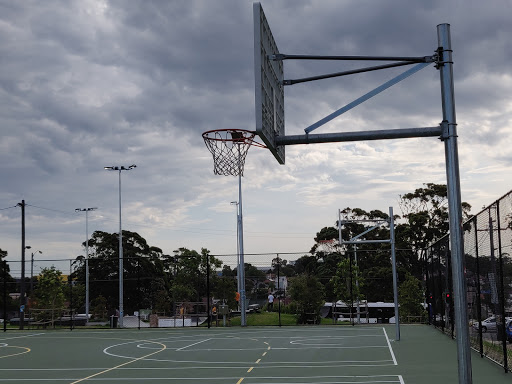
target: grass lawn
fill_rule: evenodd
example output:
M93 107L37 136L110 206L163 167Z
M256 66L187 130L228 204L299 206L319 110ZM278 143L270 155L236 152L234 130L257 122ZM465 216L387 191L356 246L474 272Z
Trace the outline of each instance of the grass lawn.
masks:
M247 326L256 326L275 325L279 325L279 314L276 312L262 312L256 313L247 314L246 320ZM285 314L281 313L281 325L296 325L297 323L296 316L291 314ZM241 317L235 317L231 319L231 326L241 326Z

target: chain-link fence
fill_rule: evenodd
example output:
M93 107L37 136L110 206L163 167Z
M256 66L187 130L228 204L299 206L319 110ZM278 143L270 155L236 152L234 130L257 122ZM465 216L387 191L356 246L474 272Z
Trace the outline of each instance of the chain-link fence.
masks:
M200 254L193 251L163 258L137 257L123 256L122 279L120 283L120 264L117 255L104 259L80 257L72 260L51 260L26 254L24 272L20 261L11 261L2 263L0 286L1 297L0 311L4 326L18 327L26 329L54 327L75 327L85 325L103 327L117 327L122 320L122 327L150 327L219 326L240 324L240 288L238 280L238 255L220 255ZM269 312L260 325L280 325L280 315L289 312L290 299L288 293L289 276L294 274L292 263L277 254L245 254L245 278L246 312L251 313ZM290 260L295 260L305 254L288 254Z
M511 256L512 238L512 192L509 193L473 217L463 225L464 233L465 270L471 346L481 354L501 364L507 370L511 363L512 351L507 342L512 342L512 327L510 323L512 314L512 260ZM446 236L428 248L425 257L425 273L430 322L451 336L456 337L454 329L454 312L452 289L451 259L449 245L449 237Z
M238 255L215 255L182 249L171 256L161 255L132 256L127 246L122 262L122 275L116 247L102 258L81 256L71 260L57 260L45 259L39 254L26 254L24 272L21 261L11 261L5 264L6 278L2 278L0 288L6 300L1 300L0 311L5 319L4 326L28 329L54 327L76 327L86 325L100 327L168 327L241 325L241 285L238 279ZM389 322L394 316L391 265L389 261L389 250L361 249L356 253L352 250L340 254L338 247L333 246L322 253L244 254L246 325L342 324L346 322ZM358 261L362 265L374 263L376 257L384 261L386 273L374 274L371 268L365 268L349 277L342 277L353 289L345 303L340 303L334 292L334 278L341 260L350 261L354 273ZM295 295L304 298L292 300L292 285L296 285ZM25 299L21 301L20 292L24 292Z

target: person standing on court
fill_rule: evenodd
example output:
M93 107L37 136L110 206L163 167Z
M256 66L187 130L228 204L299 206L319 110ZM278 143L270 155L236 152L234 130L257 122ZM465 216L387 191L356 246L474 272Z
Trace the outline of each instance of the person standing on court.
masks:
M272 293L269 293L268 298L267 312L268 310L269 312L273 310L274 295L273 297Z

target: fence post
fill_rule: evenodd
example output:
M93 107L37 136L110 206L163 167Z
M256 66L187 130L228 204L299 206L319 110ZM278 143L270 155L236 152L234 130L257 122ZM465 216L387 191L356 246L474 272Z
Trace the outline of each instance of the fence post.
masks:
M72 277L72 267L73 263L71 259L70 260L70 273L68 277L69 286L70 292L70 329L72 332L73 328L73 296Z
M280 263L279 254L277 254L277 292L279 296L280 294ZM281 300L280 296L277 298L278 302L278 311L279 327L281 327Z
M350 321L352 326L356 325L355 324L353 317L353 307L354 303L353 294L353 274L352 263L353 265L352 259L352 255L351 257L349 253L349 263L350 283L350 301L351 299L350 308ZM355 257L355 249L353 253Z
M141 318L141 296L140 277L140 255L138 255L137 260L137 290L138 296L137 300L138 306L138 312L137 310L138 316L138 330L140 330Z
M435 273L435 262L433 252L433 246L429 246L429 255L431 272L430 276L430 285L432 289L432 306L433 318L434 326L437 327L437 298L436 294Z
M504 368L505 372L508 372L507 345L507 336L505 326L506 328L505 309L504 280L503 260L502 253L501 231L500 214L499 206L500 205L498 200L496 203L496 217L498 236L498 250L499 254L500 276L500 290L499 295L501 318L501 325L502 341L504 364Z
M445 311L443 307L445 307L445 299L443 296L443 288L441 272L440 250L439 247L436 249L437 257L437 268L438 282L440 298L441 298L440 304L442 308L438 309L440 310L441 320L441 329L444 334L445 326L445 318L446 316Z
M481 296L480 298L481 293L480 276L479 257L478 236L477 215L475 215L473 219L474 223L475 243L476 269L477 281L477 314L479 326L478 330L479 334L479 346L480 356L484 358L483 345L483 339L481 323L482 314L481 311Z
M207 326L209 330L211 326L210 311L210 266L209 261L210 257L209 254L206 255L207 267L206 283L207 287Z
M3 331L6 332L7 328L7 276L7 261L3 260L3 269L4 267L3 274L3 281L4 279L3 286L3 318L4 322L3 327Z

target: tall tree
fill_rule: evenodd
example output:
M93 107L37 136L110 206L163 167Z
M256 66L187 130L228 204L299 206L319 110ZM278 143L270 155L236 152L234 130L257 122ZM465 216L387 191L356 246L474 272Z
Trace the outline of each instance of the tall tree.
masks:
M335 297L350 306L358 297L360 301L364 298L361 292L364 285L364 279L359 270L358 266L352 264L350 258L345 258L338 263L336 273L332 278L331 282L334 288Z
M316 276L308 274L304 274L291 278L289 291L292 300L296 303L298 312L298 323L302 324L312 319L318 321L320 314L320 310L324 302L324 290L323 286Z
M443 184L427 183L422 188L418 188L413 192L400 195L399 205L402 212L403 217L406 221L406 227L403 231L403 235L408 241L412 248L417 249L423 249L436 240L447 234L449 230L448 213L447 185ZM471 206L468 203L462 202L463 222L469 218Z
M421 304L424 300L424 293L419 280L410 274L407 274L405 280L400 284L399 291L399 302L400 306L399 311L400 317L406 322L410 316L422 316L426 315L426 311Z
M169 255L164 255L160 248L148 245L145 239L135 232L123 231L123 292L125 313L129 314L144 307L157 308L158 295L155 290L163 294L168 293L170 288L169 274L167 272ZM119 304L119 270L118 233L110 233L99 231L95 231L89 240L89 256L90 298L91 302L101 295L106 299L108 311L112 314ZM82 282L85 278L85 261L82 260L72 276Z
M0 288L3 292L4 287L4 283L6 284L7 292L9 293L15 291L15 280L10 274L10 269L8 263L6 262L6 258L8 254L7 251L0 249L0 278L1 284ZM15 306L13 301L9 295L7 295L7 301L5 304L6 310L12 310ZM4 306L4 296L2 293L0 296L0 310L4 311L3 310Z
M207 295L207 272L209 267L210 283L214 285L217 278L215 271L221 268L223 262L211 255L209 250L202 248L200 253L194 250L190 250L186 248L180 248L174 252L173 265L173 279L172 283L171 296L175 302L191 301L196 302L201 302Z
M64 309L65 297L64 291L67 283L62 280L62 272L58 270L53 266L49 268L43 268L38 278L38 283L35 292L35 308L46 310L40 313L38 320L50 320L53 322L56 316Z

